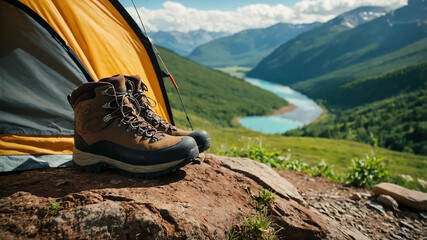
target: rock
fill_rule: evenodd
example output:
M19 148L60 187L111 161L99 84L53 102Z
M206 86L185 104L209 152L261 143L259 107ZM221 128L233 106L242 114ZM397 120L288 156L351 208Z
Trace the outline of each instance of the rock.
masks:
M58 181L55 185L57 187L62 186L60 185L64 185L68 183L68 180L66 179L62 179Z
M328 227L329 233L325 239L330 240L368 240L370 239L353 227L348 227L325 215L321 214L319 214L323 219L326 223ZM312 208L309 209L313 211L313 212L318 213L316 209Z
M405 180L409 182L412 182L414 179L409 175L401 174L397 175L399 176Z
M392 233L389 235L394 239L402 239L402 237L396 234Z
M264 187L271 188L278 195L287 199L292 199L308 207L308 205L301 196L295 187L285 179L283 178L276 172L266 165L247 158L234 158L223 156L216 156L216 159L224 166L234 171L239 172L245 175L254 180ZM209 155L206 156L208 159Z
M427 181L425 181L422 179L417 179L418 183L419 183L425 188L427 188Z
M384 207L380 204L375 202L367 202L365 205L370 208L374 210L375 210L383 215L387 215L386 214Z
M394 184L388 183L381 183L376 185L372 188L372 192L377 195L385 194L390 196L394 199L400 204L420 210L425 211L427 210L427 194L419 191L411 190L405 188Z
M119 203L109 201L96 204L88 205L84 206L62 213L57 217L52 220L53 227L59 231L59 235L63 238L75 238L79 236L85 236L91 238L106 238L111 239L120 236L120 232L125 228L126 213Z
M232 159L222 159L230 165L217 161L215 155L207 155L204 162L187 165L180 170L157 179L128 181L128 177L120 176L117 172L110 170L98 174L81 172L73 168L44 169L0 176L0 185L5 186L0 193L0 239L142 239L225 239L234 227L241 226L244 218L257 213L249 189L255 194L262 187L276 191L276 202L271 205L273 218L278 228L287 229L278 237L291 236L308 239L327 238L328 227L323 218L305 207L295 187L264 165L250 164L251 160ZM68 179L69 183L59 193L53 184L58 182L62 179ZM51 200L57 202L61 208L54 210L50 204ZM238 162L248 165L245 170L237 168ZM261 173L249 174L258 171L266 171L265 176Z
M115 184L116 185L121 183L121 180L114 180L114 179L110 181L111 184Z
M358 201L362 199L362 195L361 197L360 193L356 192L355 194L354 192L350 198L351 200Z
M414 229L414 226L402 220L401 221L400 219L399 224L405 227L410 229Z
M392 208L396 210L398 209L398 204L391 196L387 195L379 195L377 198L377 202L378 202Z
M320 216L307 209L296 202L292 201L286 201L286 202L282 199L277 199L273 205L272 209L274 217L274 222L278 223L284 230L286 237L290 239L318 239L326 237L328 232L328 228L326 224Z

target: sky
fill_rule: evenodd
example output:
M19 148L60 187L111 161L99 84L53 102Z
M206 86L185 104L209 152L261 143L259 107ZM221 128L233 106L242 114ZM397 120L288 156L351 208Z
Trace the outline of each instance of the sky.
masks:
M134 0L145 26L149 32L164 31L175 31L186 32L203 29L207 31L224 32L234 33L245 29L254 28L264 28L280 22L293 23L298 23L325 22L344 12L349 11L360 6L381 6L395 9L403 6L407 4L407 0L266 0L264 1L254 0L172 0L168 1L160 0ZM119 0L136 20L137 14L132 4L131 0Z

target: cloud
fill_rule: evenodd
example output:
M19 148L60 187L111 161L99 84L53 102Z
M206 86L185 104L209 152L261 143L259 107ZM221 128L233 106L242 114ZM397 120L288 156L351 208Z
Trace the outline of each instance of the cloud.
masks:
M303 0L296 3L293 9L282 4L273 5L263 4L253 4L238 8L234 11L205 10L201 10L185 6L178 2L168 1L164 3L160 9L151 10L143 7L139 8L138 10L148 31L176 31L185 32L202 29L209 31L237 32L249 28L264 28L280 22L295 23L308 23L316 21L325 22L342 13L353 9L360 6L367 6L367 5L388 7L394 9L403 6L407 4L407 0ZM135 9L131 7L126 9L134 19L139 22Z

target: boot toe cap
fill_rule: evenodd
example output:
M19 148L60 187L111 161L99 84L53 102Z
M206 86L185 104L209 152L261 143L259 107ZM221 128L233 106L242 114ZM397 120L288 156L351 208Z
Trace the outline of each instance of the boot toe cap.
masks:
M193 137L196 142L199 149L199 152L202 152L206 150L210 147L211 143L211 139L209 134L207 131L203 130L197 130L187 136Z

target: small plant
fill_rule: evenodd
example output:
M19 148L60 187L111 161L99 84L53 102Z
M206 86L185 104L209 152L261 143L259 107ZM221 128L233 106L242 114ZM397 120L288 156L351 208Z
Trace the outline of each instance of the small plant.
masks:
M265 164L271 167L280 168L280 167L286 159L280 155L282 154L278 151L272 151L270 152L266 150L261 146L253 146L253 145L248 148L247 154L248 155L244 157L247 157Z
M251 196L253 198L257 213L244 219L242 224L233 230L230 235L227 236L226 240L247 239L265 239L263 240L277 239L277 233L283 229L276 230L277 228L276 224L272 223L270 213L270 205L275 201L276 197L272 191L261 188L257 195L253 194L249 186L246 190Z
M233 229L233 230L226 238L226 240L237 240L239 239L239 235L237 231L235 230L237 229Z
M61 211L62 207L55 201L50 201L49 204L49 208L47 212L45 217L48 217L50 215L57 215L60 209Z
M271 217L269 216L268 215L268 211L265 207L259 211L257 215L248 218L244 220L244 224L241 235L242 239L261 239L265 240L270 239L276 239L276 232L271 221Z
M259 193L258 194L255 198L257 205L260 209L265 208L274 202L276 198L275 194L270 190L267 190L263 188L261 188Z
M389 174L384 163L384 158L377 158L373 153L370 155L367 154L365 158L361 159L357 158L352 160L352 165L349 170L349 172L346 178L346 184L358 187L363 187L369 189L371 189L373 185L381 181L386 180Z
M305 172L309 169L309 165L306 163L297 159L291 159L284 162L283 167L284 169L296 171L301 172Z
M332 168L333 168L333 166L329 166L326 162L322 161L321 162L314 166L310 167L310 168L307 172L311 175L317 177L325 177L333 180L334 178L335 180L336 176Z

